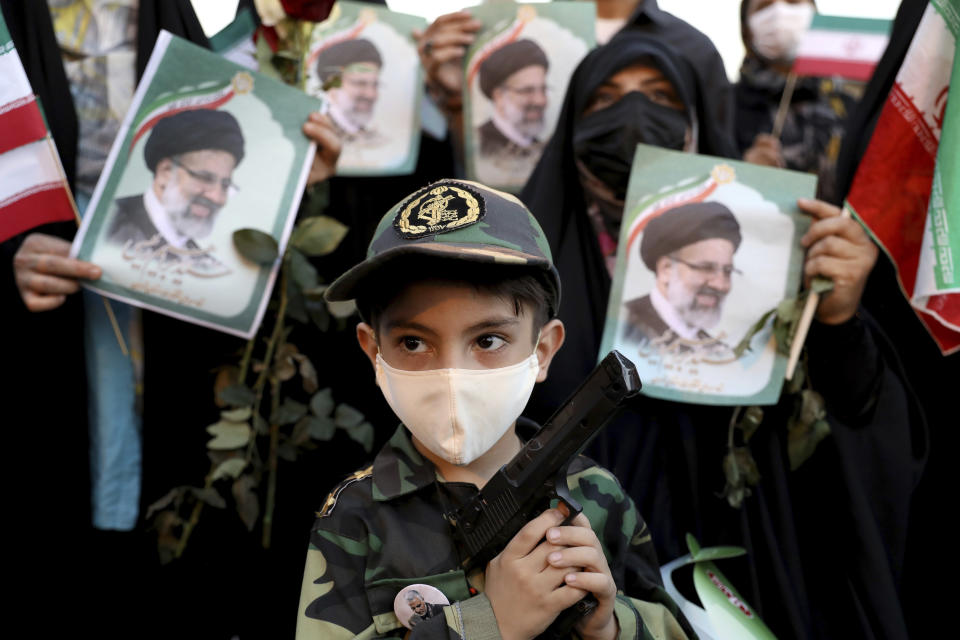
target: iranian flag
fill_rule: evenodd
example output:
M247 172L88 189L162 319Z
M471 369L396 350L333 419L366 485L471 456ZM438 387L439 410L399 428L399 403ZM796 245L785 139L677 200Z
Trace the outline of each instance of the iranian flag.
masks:
M792 71L800 76L815 76L819 77L838 76L864 82L870 78L877 63L885 51L889 37L890 21L885 20L831 16L816 14L809 29L800 42Z
M0 242L40 224L75 219L75 214L63 171L37 102L7 28L0 13Z
M960 350L960 56L957 49L960 38L960 0L931 0L911 43L854 180L845 207L863 223L896 265L900 286L944 354Z

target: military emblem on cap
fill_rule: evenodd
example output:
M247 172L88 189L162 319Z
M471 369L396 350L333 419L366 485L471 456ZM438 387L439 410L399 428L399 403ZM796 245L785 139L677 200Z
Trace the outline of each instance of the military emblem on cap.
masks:
M477 222L485 215L485 202L480 194L461 183L447 182L428 186L413 194L400 208L394 220L394 227L402 238L416 239L431 235L457 230Z

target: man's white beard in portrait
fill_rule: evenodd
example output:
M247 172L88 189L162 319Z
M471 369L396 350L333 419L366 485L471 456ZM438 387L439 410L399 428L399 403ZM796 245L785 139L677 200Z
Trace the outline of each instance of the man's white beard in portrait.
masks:
M161 195L160 201L167 213L172 224L178 233L191 239L204 238L211 233L215 220L216 215L220 207L215 203L200 195L190 198L185 197L174 180L169 180ZM204 217L193 215L190 211L190 206L195 203L202 204L210 209L210 213Z
M351 98L341 92L336 94L331 94L331 99L336 108L332 112L339 111L343 118L347 119L352 126L357 129L366 129L371 123L373 119L374 107L374 101L368 99L364 97Z
M544 113L545 109L539 106L518 106L511 102L505 102L503 106L504 119L513 125L516 131L521 135L532 140L538 136L544 129Z
M713 288L706 284L692 290L676 275L672 274L666 290L666 298L676 310L683 321L690 327L701 329L710 329L719 323L722 311L722 305L727 293ZM712 306L701 306L697 300L697 295L710 295L716 297L716 303Z

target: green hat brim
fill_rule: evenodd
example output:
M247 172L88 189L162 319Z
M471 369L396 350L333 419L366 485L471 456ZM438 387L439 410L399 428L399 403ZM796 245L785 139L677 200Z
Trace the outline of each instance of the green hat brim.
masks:
M371 277L396 261L412 256L431 256L438 259L463 261L481 264L495 264L525 267L546 272L550 283L554 289L555 307L559 307L560 288L558 272L549 260L523 252L504 248L482 248L472 244L424 242L389 249L356 265L337 278L324 292L325 299L332 302L351 300L356 298Z

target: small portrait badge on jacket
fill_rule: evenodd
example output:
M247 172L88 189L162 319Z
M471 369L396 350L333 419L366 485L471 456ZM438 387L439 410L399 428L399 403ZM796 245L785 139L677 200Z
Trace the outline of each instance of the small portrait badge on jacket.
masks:
M424 584L412 584L401 590L397 595L394 602L394 611L399 621L406 627L411 629L422 621L430 618L443 616L443 606L450 604L444 594L434 587Z

